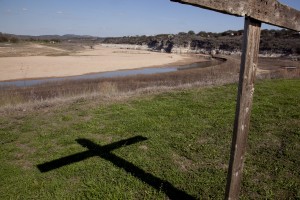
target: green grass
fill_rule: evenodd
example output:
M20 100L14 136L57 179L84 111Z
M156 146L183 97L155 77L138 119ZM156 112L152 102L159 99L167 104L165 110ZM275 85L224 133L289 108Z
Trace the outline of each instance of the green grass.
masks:
M79 101L52 110L44 109L26 114L13 114L0 117L0 199L164 199L168 197L181 199L193 197L197 199L223 199L235 108L236 84L211 88L182 90L135 98L125 101L106 104L86 101ZM241 194L241 199L300 199L300 104L300 80L259 81L256 86ZM51 167L49 162L60 158L61 163L70 163L59 168ZM90 151L68 160L61 158L89 150ZM48 166L49 172L41 172L37 166ZM135 139L121 144L116 142L136 137Z

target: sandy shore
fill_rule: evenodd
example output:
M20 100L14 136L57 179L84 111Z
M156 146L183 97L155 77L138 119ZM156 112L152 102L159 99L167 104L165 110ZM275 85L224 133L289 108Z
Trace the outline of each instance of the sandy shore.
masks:
M0 81L23 79L43 78L50 77L60 77L80 75L89 73L93 73L111 71L140 68L156 66L176 65L181 64L195 62L195 58L193 58L181 55L153 52L138 50L128 50L103 47L99 45L92 49L87 49L78 53L74 53L69 56L38 56L16 57L0 57Z

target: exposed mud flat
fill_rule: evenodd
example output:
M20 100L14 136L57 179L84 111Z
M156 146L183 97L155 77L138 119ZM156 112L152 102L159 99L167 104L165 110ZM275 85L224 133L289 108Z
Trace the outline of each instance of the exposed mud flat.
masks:
M62 49L45 47L41 46L32 46L32 48L42 51L46 48L46 52L51 51L63 53L67 53L70 55L54 56L41 55L35 56L24 56L4 57L0 57L0 81L40 78L73 76L91 73L95 73L120 70L133 69L158 66L173 65L179 65L207 60L204 58L197 58L184 55L161 53L129 49L125 51L118 51L114 48L109 48L98 45L92 49L86 48L79 52L68 52Z

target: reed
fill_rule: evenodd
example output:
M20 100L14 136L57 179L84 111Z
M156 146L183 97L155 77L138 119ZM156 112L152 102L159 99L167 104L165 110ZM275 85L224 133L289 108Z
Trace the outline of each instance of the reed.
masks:
M124 77L108 78L97 79L89 80L63 81L51 83L47 83L35 86L23 87L2 87L0 90L0 107L7 106L12 107L21 104L32 102L40 102L52 100L53 101L64 98L68 99L81 98L89 98L92 96L101 96L105 97L116 96L126 93L134 94L136 92L146 90L159 90L162 88L181 88L195 86L201 86L220 85L237 82L239 74L239 59L228 59L227 61L211 67L190 69L160 74L148 75L137 75ZM279 69L257 75L258 79L296 78L300 77L300 72L299 67L293 70L285 69Z

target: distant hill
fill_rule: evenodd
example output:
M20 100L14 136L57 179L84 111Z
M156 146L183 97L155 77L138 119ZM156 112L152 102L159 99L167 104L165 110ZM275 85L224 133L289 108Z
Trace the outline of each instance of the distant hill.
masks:
M6 34L0 32L0 42L6 42L12 39L30 41L47 40L52 41L50 40L57 41L58 41L77 40L87 40L102 41L104 38L94 36L84 35L67 34L65 35L42 35L38 36L24 35Z

